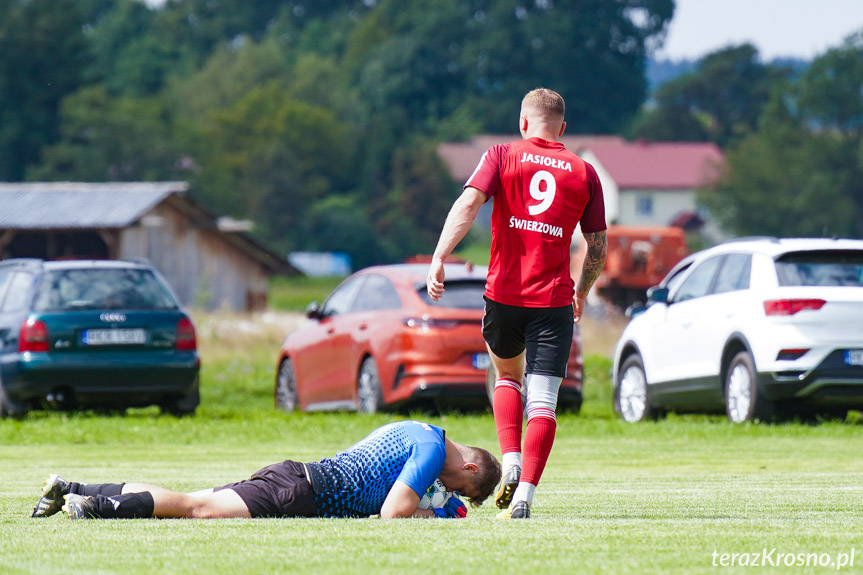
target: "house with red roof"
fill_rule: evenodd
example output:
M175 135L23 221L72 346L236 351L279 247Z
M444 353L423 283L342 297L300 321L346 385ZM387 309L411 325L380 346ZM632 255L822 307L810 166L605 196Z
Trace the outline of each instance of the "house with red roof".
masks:
M438 148L438 154L446 164L454 180L460 183L464 183L474 171L483 153L492 146L520 139L520 135L499 134L495 135L485 134L479 135L467 142L449 142L441 143ZM576 151L594 144L608 144L626 141L618 136L604 135L580 135L572 136L566 135L559 139L568 150Z
M606 207L606 218L609 224L648 226L684 225L697 219L696 191L703 186L708 185L718 177L724 158L719 148L712 143L627 141L618 136L600 135L563 136L560 141L569 149L593 165L602 183ZM493 145L518 139L518 135L480 135L466 143L442 143L437 151L447 165L452 176L459 183L465 182L474 170L483 153Z
M696 192L699 188L709 185L718 178L724 157L719 148L711 143L679 142L630 142L619 140L589 142L574 150L579 156L594 166L602 183L606 204L606 215L608 222L624 225L653 226L679 225L695 216L697 211Z

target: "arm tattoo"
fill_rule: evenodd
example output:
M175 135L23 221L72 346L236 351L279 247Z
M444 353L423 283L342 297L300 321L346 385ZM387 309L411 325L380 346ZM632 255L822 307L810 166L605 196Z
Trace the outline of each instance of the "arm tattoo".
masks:
M583 235L587 244L587 252L580 277L576 289L576 294L586 296L603 269L607 255L607 235L606 231L601 231L592 233L584 233Z

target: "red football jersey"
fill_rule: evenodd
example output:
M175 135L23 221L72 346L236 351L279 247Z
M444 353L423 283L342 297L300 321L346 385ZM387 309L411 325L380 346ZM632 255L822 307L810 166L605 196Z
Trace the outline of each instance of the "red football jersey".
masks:
M594 168L559 143L531 138L524 140L493 146L484 154L465 186L477 188L494 199L491 227L492 234L491 255L485 295L494 302L521 307L559 307L573 303L574 283L570 273L570 246L575 227L580 221L582 233L606 230L604 201L600 182Z

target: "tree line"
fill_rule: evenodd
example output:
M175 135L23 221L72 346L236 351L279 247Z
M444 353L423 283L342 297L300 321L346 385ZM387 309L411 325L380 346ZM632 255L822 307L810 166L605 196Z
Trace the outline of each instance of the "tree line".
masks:
M699 200L728 232L735 235L815 236L863 238L863 31L851 35L804 67L761 63L756 48L747 44L716 51L701 60L695 70L663 85L655 92L653 105L643 107L631 128L631 136L654 140L713 141L724 150L728 163L717 186L699 190Z
M347 251L357 267L430 251L460 184L452 181L436 152L438 142L467 139L481 132L515 134L519 101L525 92L542 84L566 96L569 133L619 134L656 140L714 141L725 150L730 162L719 189L703 192L704 203L734 233L863 235L860 177L861 40L855 36L802 69L761 63L754 47L743 45L709 55L691 72L661 86L649 100L645 70L651 47L661 43L674 9L673 0L412 0L172 0L155 10L136 0L12 0L0 4L0 180L85 181L187 180L200 201L219 214L254 220L257 235L277 250Z

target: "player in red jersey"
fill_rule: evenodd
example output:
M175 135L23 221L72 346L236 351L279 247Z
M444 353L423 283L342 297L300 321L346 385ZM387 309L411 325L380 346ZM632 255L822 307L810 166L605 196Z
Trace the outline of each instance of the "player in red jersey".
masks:
M436 302L445 291L443 262L470 229L481 205L493 196L491 256L485 294L486 304L483 332L497 375L493 399L493 411L503 459L503 476L495 498L502 518L529 518L534 494L554 442L557 397L572 342L573 324L581 319L587 295L603 267L607 251L605 212L601 186L595 169L557 141L565 129L563 97L551 90L540 88L527 93L522 102L519 125L523 140L491 147L482 158L449 213L431 263L427 280L428 293ZM589 249L576 287L570 274L570 244L578 223ZM527 419L522 450L523 407L521 389L523 378L527 393Z

